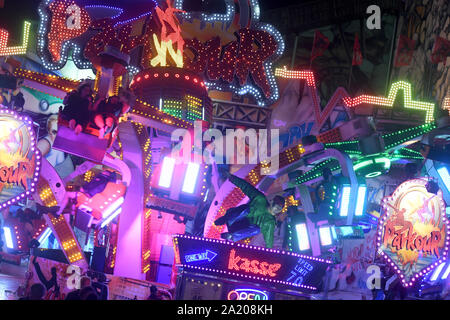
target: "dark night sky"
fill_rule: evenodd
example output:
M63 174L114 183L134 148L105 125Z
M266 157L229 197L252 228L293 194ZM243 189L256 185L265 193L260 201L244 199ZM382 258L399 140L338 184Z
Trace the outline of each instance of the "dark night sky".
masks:
M23 20L38 20L37 8L41 0L4 0L4 8L0 8L0 27L12 32L14 30L21 30L23 26Z
M10 31L17 30L21 30L23 25L23 21L27 19L30 20L38 20L37 8L41 0L4 0L4 8L0 8L0 27ZM260 5L262 11L278 7L282 7L301 2L307 2L300 0L260 0ZM111 4L114 5L114 0L111 0ZM200 0L186 0L189 1L202 1Z

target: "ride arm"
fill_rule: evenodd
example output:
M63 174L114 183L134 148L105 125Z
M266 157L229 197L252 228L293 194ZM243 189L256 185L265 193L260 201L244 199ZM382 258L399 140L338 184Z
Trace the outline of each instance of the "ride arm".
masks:
M229 178L230 182L231 182L239 188L250 200L251 201L256 198L256 197L261 196L265 198L265 196L263 193L253 186L248 182L243 179L240 178L230 174Z

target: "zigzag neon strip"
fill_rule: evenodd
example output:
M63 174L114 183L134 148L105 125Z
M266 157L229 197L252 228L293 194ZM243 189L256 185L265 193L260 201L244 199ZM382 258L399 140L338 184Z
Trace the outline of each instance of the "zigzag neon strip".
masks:
M9 36L9 32L8 31L4 29L0 29L0 56L4 56L19 55L26 54L27 49L29 41L29 38L31 23L27 21L24 22L24 27L22 45L20 46L11 47L7 47L8 40Z
M306 80L306 82L311 91L311 95L313 100L316 123L320 129L325 121L336 106L337 106L341 100L346 108L352 108L362 104L370 104L392 108L399 90L402 89L404 93L404 107L408 109L422 110L426 112L425 122L428 123L434 121L434 114L435 104L431 103L421 102L412 100L412 95L411 84L404 81L399 81L392 84L388 97L380 97L368 95L363 95L353 98L349 96L345 89L341 87L337 89L326 106L324 110L321 110L319 102L319 98L315 89L317 88L315 79L312 71L299 71L287 70L285 66L283 69L279 68L275 69L275 75L283 78L292 79L299 79Z

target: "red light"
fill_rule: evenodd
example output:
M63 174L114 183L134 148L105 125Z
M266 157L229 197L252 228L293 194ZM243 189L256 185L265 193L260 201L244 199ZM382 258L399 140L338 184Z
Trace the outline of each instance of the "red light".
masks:
M178 78L181 76L179 74L175 74L175 77Z
M169 73L165 73L164 75L166 78L169 77Z
M201 86L204 87L205 86L204 82L201 82Z
M141 81L141 77L138 77L137 80L137 82L140 82Z
M262 261L261 262L255 259L251 260L250 259L242 258L236 255L235 249L232 249L230 252L228 267L229 270L243 271L248 272L255 274L260 274L265 276L267 275L271 277L275 277L277 271L281 268L281 264L277 263L273 264L269 264L268 262Z
M185 76L185 79L188 80L190 79L189 76Z
M156 78L160 75L157 73L155 73L154 76Z
M147 73L145 76L145 79L148 79L149 77L149 75Z
M196 83L198 83L198 79L195 78L194 81Z

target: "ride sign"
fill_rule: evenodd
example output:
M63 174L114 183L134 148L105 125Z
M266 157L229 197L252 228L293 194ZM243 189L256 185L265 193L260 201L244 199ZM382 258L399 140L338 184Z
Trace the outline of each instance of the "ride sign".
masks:
M33 131L31 120L26 117L20 116L14 112L0 107L0 209L7 207L24 198L34 192L38 179L41 161L41 156L35 142L35 135Z
M397 188L391 196L383 199L384 214L379 221L377 240L379 251L383 256L394 268L399 275L405 287L411 286L419 278L433 269L445 260L448 254L449 235L448 230L448 220L446 216L445 205L440 190L436 194L428 192L427 188L428 178L410 180L403 183Z
M184 235L174 235L174 245L176 264L186 270L211 274L221 277L243 280L249 282L271 284L275 286L292 287L307 291L316 291L320 290L325 272L331 261L290 252L246 245L228 241ZM240 300L241 294L238 294Z

